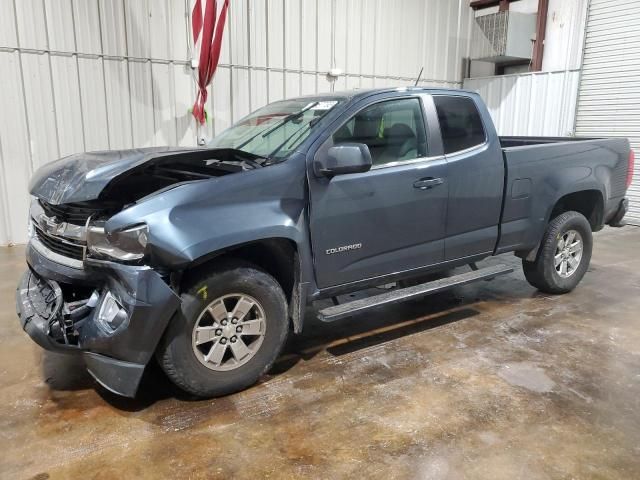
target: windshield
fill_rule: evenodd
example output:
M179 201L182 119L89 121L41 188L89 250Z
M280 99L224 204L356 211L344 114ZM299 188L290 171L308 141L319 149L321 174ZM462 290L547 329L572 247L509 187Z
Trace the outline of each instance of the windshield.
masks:
M338 104L339 100L307 99L296 99L276 102L257 110L217 136L209 143L209 147L218 148L230 148L244 151L267 159L283 159L296 149L309 135L319 120Z

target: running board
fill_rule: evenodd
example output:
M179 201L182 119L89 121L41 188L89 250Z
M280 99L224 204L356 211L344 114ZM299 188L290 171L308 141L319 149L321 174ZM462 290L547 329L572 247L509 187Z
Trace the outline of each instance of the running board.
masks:
M505 265L497 265L472 271L402 289L397 289L377 295L338 305L334 305L318 311L318 318L324 322L332 322L374 308L397 303L429 295L447 290L457 286L465 285L477 281L491 279L497 276L512 273L515 268Z

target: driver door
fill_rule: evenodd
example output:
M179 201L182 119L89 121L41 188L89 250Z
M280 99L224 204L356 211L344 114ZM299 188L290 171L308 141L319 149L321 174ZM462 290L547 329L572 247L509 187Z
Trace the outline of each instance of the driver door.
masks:
M380 100L358 109L349 120L336 128L318 150L315 155L326 155L329 147L342 143L358 143L367 145L372 155L372 168L369 172L338 175L329 178L310 174L310 225L317 283L320 288L331 287L444 262L444 240L448 197L447 164L443 156L429 156L423 96L405 96Z

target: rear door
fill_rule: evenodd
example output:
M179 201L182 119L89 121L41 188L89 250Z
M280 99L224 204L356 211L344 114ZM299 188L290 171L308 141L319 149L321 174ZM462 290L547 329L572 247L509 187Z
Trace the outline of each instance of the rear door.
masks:
M341 143L366 143L372 153L373 166L369 172L341 175L331 178L317 177L309 170L310 196L310 225L317 283L320 289L372 278L442 262L444 257L444 236L448 196L447 165L444 157L431 155L435 150L431 149L423 101L431 101L429 96L389 94L353 107L349 119L333 127L315 155L324 155L331 146ZM431 106L435 125L435 111Z
M477 96L435 94L433 98L437 112L445 156L448 164L449 200L446 227L445 260L454 260L472 256L492 253L496 245L504 185L504 163L497 135L492 124L483 123L480 111L484 112L484 118L490 118L488 112Z

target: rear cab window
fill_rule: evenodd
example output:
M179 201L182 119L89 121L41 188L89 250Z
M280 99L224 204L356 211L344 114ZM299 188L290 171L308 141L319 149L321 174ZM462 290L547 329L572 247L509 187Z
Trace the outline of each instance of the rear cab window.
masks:
M486 140L486 135L481 117L476 105L471 98L462 96L434 95L433 98L435 104L441 132L444 150L445 155L469 149L484 144Z

